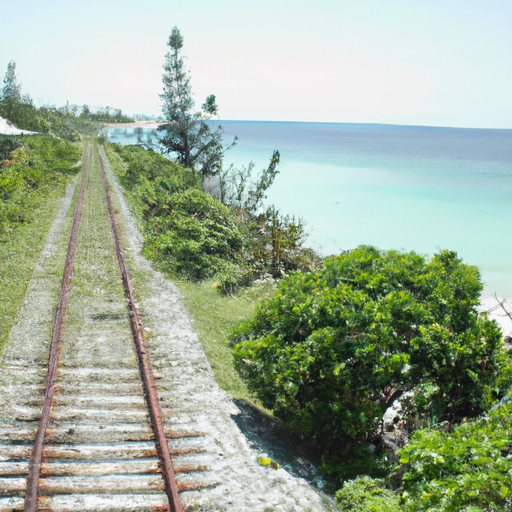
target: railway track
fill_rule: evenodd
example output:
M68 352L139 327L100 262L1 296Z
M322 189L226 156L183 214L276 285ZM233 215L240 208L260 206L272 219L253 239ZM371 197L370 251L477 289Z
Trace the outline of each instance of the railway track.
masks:
M208 467L200 463L201 433L186 423L170 428L177 413L172 407L172 391L158 388L159 375L153 373L145 340L145 331L138 313L134 290L120 245L114 205L101 159L94 143L88 142L84 146L81 185L75 208L61 288L55 310L47 369L37 359L30 365L30 354L13 353L3 361L5 375L0 378L0 393L16 396L17 405L0 407L3 419L0 425L0 511L21 510L31 512L75 510L86 511L183 511L179 493L215 485Z

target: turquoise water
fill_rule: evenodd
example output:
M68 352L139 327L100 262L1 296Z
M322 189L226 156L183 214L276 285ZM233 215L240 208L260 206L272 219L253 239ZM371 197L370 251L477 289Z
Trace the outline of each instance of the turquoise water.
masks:
M225 164L246 165L253 160L258 171L267 164L273 149L279 149L281 153L280 173L268 194L267 204L274 204L284 213L293 213L306 219L311 235L308 244L325 254L331 254L363 244L372 244L384 249L396 248L416 251L428 255L445 248L457 251L465 262L479 266L485 285L485 291L508 297L512 295L512 237L508 234L512 215L512 130L486 130L349 124L254 122L222 121L227 139L237 134L240 142L226 154Z

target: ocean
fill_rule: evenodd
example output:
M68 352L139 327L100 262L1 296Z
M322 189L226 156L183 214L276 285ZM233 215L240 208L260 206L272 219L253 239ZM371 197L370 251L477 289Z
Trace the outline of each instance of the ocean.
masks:
M280 172L268 194L266 206L273 204L284 214L293 214L304 218L310 232L309 245L324 255L335 254L362 244L371 244L383 249L413 250L428 256L441 249L455 250L465 263L477 265L481 272L486 294L497 294L502 297L512 297L512 238L508 232L512 216L512 130L468 129L361 124L221 121L228 142L236 134L239 139L237 145L225 154L225 165L245 166L254 161L256 172L267 166L273 149L279 149L281 156ZM110 130L112 142L135 143L133 130ZM145 130L143 140L152 134Z

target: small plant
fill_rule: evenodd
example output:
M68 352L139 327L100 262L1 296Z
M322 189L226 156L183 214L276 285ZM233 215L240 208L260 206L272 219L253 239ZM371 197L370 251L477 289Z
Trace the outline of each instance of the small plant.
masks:
M264 467L269 467L273 469L279 469L280 465L275 461L274 461L270 458L262 456L261 456L257 458L258 465L259 464Z

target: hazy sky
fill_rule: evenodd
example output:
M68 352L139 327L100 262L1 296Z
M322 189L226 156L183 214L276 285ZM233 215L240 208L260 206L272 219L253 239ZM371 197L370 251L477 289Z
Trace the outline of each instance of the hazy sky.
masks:
M171 28L177 24L185 40L184 50L198 106L211 92L217 96L221 119L310 121L407 124L468 127L512 128L512 0L215 0L0 0L0 76L4 76L9 60L16 61L19 78L35 102L70 103L117 107L128 113L160 114L161 73Z

